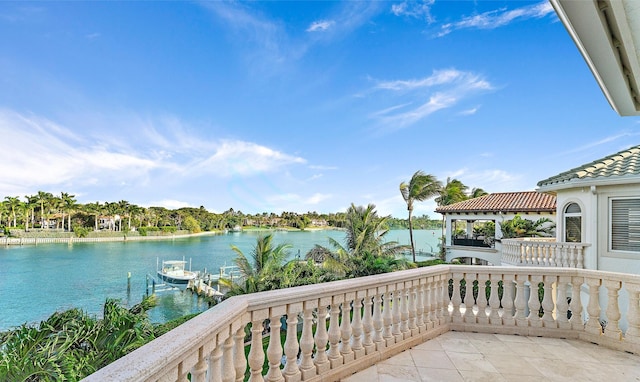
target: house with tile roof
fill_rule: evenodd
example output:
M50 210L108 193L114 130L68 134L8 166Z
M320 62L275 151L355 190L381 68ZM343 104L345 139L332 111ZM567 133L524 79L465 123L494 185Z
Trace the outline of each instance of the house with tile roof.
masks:
M438 207L435 211L444 215L446 220L445 248L447 261L459 258L473 258L489 264L567 267L640 274L640 144L572 169L538 182L536 191L496 193L450 205ZM556 222L555 238L533 238L501 239L501 223L514 218L516 214L533 222L544 216ZM474 225L488 221L495 222L495 243L491 245L473 236ZM455 227L459 227L462 220L465 226L465 237L455 236Z
M572 169L538 182L538 191L556 195L557 214L556 242L579 242L589 244L584 251L584 268L592 269L640 274L640 144Z
M517 214L526 219L535 221L541 218L548 218L555 222L556 206L556 197L550 194L533 191L525 191L523 192L513 192L495 193L449 205L437 207L436 212L441 213L446 220L445 244L447 261L463 258L469 262L485 264L502 265L501 224L505 221L513 219ZM495 233L493 238L488 238L474 234L474 227L487 222L493 222L495 226ZM465 234L461 237L454 232L454 228L463 225Z

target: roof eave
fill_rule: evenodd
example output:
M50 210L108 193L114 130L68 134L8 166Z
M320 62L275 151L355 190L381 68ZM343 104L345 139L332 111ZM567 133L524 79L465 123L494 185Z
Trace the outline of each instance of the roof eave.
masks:
M554 183L538 186L537 191L542 192L554 192L560 190L596 186L607 186L640 183L640 175L630 175L626 176L614 176L598 178L574 179L567 181L558 183Z
M585 60L609 103L616 112L622 116L629 116L640 115L640 106L637 100L637 91L639 87L636 79L640 77L640 67L636 53L635 44L629 23L628 18L638 15L627 13L625 7L624 0L612 1L608 0L590 1L558 0L549 0Z

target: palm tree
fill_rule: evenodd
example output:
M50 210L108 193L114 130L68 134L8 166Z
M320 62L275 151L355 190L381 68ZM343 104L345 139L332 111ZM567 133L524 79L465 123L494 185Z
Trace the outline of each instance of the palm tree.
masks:
M409 183L403 182L399 186L401 194L407 205L408 213L408 219L410 235L410 241L413 261L415 264L416 260L415 247L413 238L412 215L415 201L423 201L437 195L442 187L441 183L432 175L423 173L425 172L419 170L414 173Z
M13 227L17 227L16 209L17 211L20 207L21 202L18 196L14 197L6 196L5 198L5 202L7 206L7 209L10 211L13 222ZM8 222L9 224L9 219Z
M94 203L88 203L83 206L84 212L90 215L94 215L94 231L98 231L98 222L102 207L99 201Z
M282 269L284 262L288 255L288 251L291 246L290 244L280 244L274 247L272 241L273 237L272 234L257 237L256 244L249 258L235 245L230 248L237 254L234 262L238 267L243 280L239 283L233 283L227 279L221 279L221 283L226 286L231 288L227 296L251 293L279 288L284 285L276 285L273 279L278 277Z
M51 193L40 191L38 191L37 198L40 204L40 219L41 223L40 228L48 228L49 224L48 223L48 213L45 213L45 205L47 205L47 209L49 209L50 202L53 198L53 195ZM47 220L47 224L46 227L45 227L44 222L46 216Z
M67 230L71 232L71 215L73 210L76 206L76 200L74 199L75 195L71 195L65 192L61 192L60 203L63 212L62 223L62 227L64 230L64 212L66 211L68 214L68 219Z
M460 202L468 199L467 193L468 186L464 185L460 180L454 179L453 180L448 177L445 186L441 188L439 195L435 200L438 206L445 206ZM445 233L444 234L445 227L445 218L443 214L442 219L442 236L444 239Z
M30 219L32 228L34 228L35 224L35 207L37 207L39 200L37 195L26 195L25 197L27 200L26 204L27 204L30 214ZM28 224L25 224L25 230L28 230Z
M120 220L120 225L119 230L122 231L122 217L127 216L128 218L128 230L130 231L131 228L130 211L131 204L128 201L124 200L119 200L121 201L117 202L118 210L123 215Z
M385 236L388 232L387 225L389 217L378 217L374 204L370 204L366 207L361 206L357 207L352 203L346 213L344 226L346 235L344 246L334 239L329 239L330 244L334 247L335 251L331 252L331 255L326 257L323 266L333 272L338 276L351 276L377 273L372 268L376 262L390 264L396 269L400 269L406 266L402 262L396 259L396 255L407 249L407 246L399 245L394 241L386 241Z
M489 194L484 190L481 188L473 188L471 192L471 194L470 198L475 198L487 195Z

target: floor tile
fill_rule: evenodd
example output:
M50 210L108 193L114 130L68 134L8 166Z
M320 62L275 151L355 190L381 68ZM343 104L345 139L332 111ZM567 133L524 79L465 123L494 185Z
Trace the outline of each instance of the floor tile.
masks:
M464 380L460 374L457 369L440 369L424 368L418 367L418 372L421 378L421 382L463 382Z
M457 369L444 351L422 350L415 348L410 350L412 356L416 367L424 368L447 369Z
M448 332L344 379L345 382L398 382L413 381L422 382L443 381L450 382L473 381L508 381L527 382L532 381L572 382L577 380L587 382L615 381L630 382L640 382L640 356L614 350L583 341L575 340L476 333Z

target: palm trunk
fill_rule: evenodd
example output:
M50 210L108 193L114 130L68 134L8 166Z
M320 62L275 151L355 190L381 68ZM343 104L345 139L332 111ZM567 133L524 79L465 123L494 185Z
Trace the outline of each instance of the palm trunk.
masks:
M409 221L410 241L412 253L413 261L415 264L416 260L416 257L414 243L412 229L412 210L409 210Z

